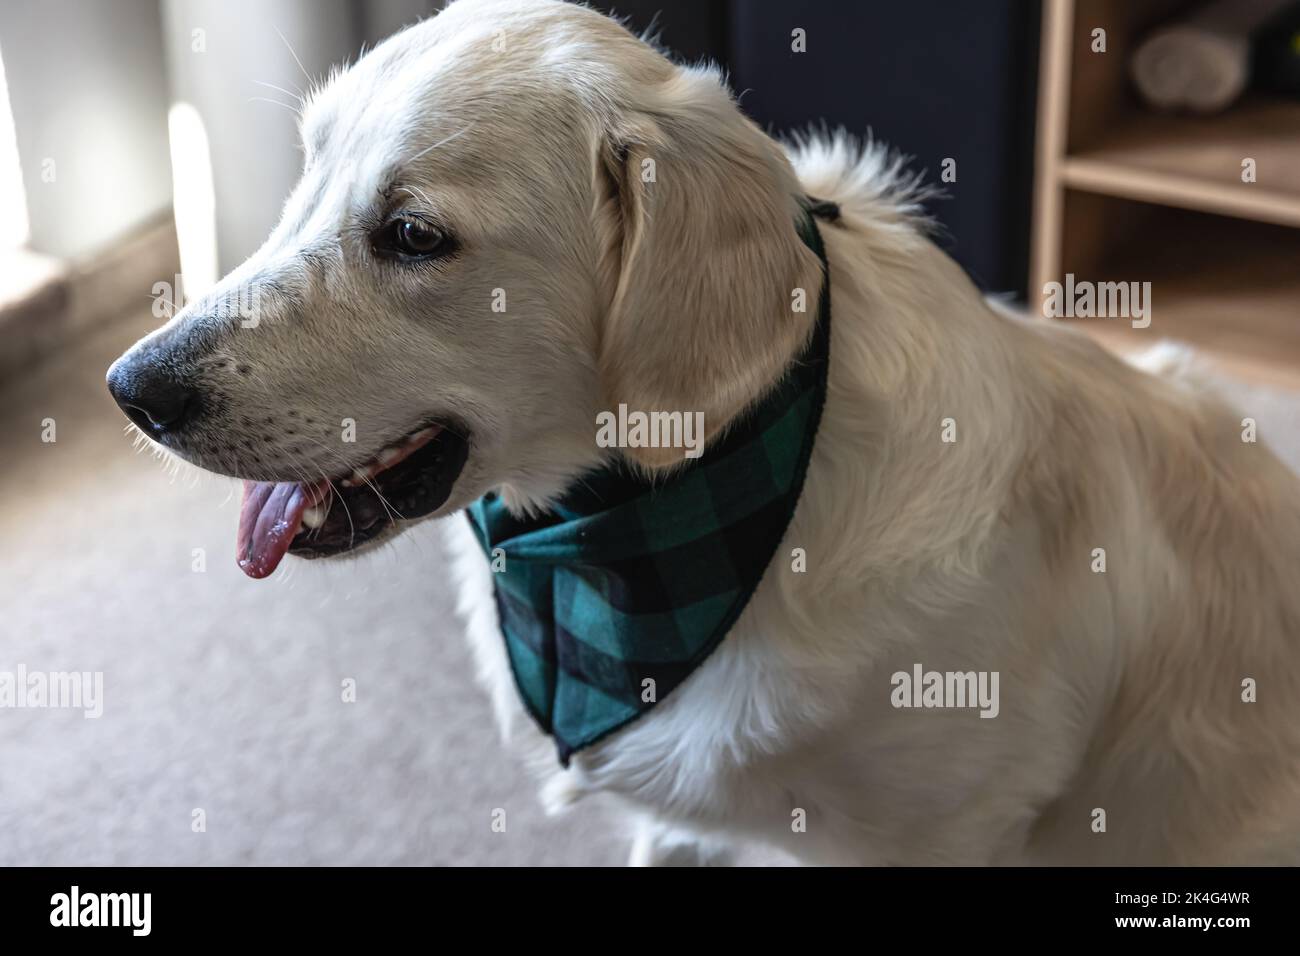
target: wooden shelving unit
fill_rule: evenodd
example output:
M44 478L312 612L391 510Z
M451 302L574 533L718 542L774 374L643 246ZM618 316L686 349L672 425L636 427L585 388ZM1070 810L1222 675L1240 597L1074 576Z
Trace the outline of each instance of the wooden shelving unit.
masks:
M1241 376L1300 389L1300 102L1250 94L1223 114L1207 117L1164 115L1146 109L1128 80L1128 57L1150 28L1187 4L1181 0L1044 0L1030 305L1041 306L1041 289L1069 273L1093 281L1151 281L1152 324L1138 331L1121 320L1074 320L1116 347L1143 346L1165 337L1188 341ZM1092 52L1092 30L1106 29L1106 52ZM1242 181L1242 160L1254 159L1256 182Z

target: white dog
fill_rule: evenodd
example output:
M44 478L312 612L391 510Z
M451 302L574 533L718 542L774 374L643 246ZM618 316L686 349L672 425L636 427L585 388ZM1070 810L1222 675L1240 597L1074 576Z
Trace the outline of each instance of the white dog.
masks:
M713 442L770 389L807 343L817 309L791 311L791 291L822 288L821 264L797 234L803 196L839 206L820 226L829 267L832 327L826 403L794 519L742 615L679 691L558 768L551 745L525 717L506 656L488 559L464 518L448 520L474 654L499 714L555 773L544 792L557 805L597 791L617 795L642 821L635 862L715 861L736 838L763 841L811 862L904 864L1300 862L1300 483L1262 444L1243 440L1241 417L1183 376L1152 377L1065 330L1000 315L919 228L916 188L879 150L818 137L787 153L742 116L714 70L678 67L606 17L569 3L463 0L379 46L316 93L304 117L305 171L269 241L213 293L133 348L110 370L109 387L142 431L194 464L247 479L239 561L253 577L270 573L285 553L318 556L368 549L423 517L451 515L493 490L515 515L542 514L582 475L620 457L671 483L682 457L669 449L600 447L593 439L598 414L612 408L699 410ZM978 677L979 701L952 699L953 674Z

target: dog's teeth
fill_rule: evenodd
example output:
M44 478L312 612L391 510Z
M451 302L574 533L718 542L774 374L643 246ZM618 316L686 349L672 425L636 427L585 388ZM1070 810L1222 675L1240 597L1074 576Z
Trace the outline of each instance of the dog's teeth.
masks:
M393 464L409 453L411 447L437 434L438 429L434 426L422 430L402 440L399 444L386 447L378 453L372 463L354 470L352 474L338 483L343 487L350 488L365 484L380 472Z
M310 529L315 529L320 527L324 522L326 515L325 510L319 506L314 506L305 510L302 515L301 521L304 526Z

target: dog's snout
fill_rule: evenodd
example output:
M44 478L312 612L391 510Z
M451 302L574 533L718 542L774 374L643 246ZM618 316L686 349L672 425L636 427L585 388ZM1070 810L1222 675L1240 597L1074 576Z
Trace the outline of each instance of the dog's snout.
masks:
M196 408L196 390L165 367L141 365L125 360L120 360L110 368L106 379L108 388L115 401L135 424L147 433L156 434L179 431Z

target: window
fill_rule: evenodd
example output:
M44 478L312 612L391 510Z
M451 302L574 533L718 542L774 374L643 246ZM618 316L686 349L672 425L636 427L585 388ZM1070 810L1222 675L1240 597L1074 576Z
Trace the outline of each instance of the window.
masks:
M6 82L2 54L0 50L0 251L24 245L29 237L29 225L15 131Z

